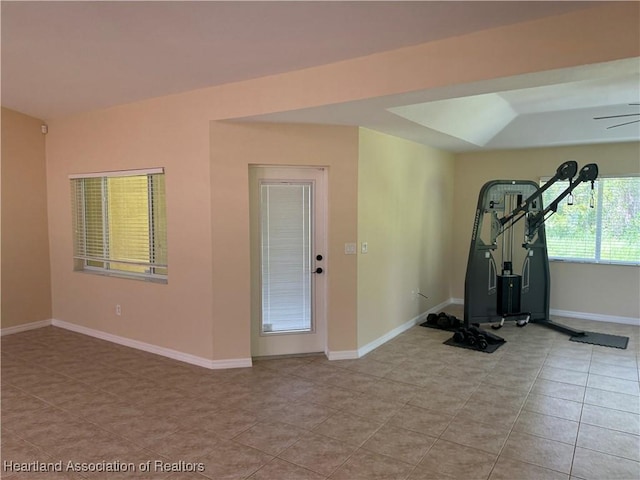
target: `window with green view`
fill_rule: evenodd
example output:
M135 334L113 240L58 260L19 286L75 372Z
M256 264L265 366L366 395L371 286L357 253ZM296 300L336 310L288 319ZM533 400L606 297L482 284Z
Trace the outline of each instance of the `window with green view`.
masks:
M640 177L606 177L597 179L592 192L590 182L578 185L573 192L573 204L569 205L569 198L565 199L559 204L557 212L545 222L548 253L550 259L599 263L640 264ZM568 182L557 182L543 194L544 205L548 205L569 186Z

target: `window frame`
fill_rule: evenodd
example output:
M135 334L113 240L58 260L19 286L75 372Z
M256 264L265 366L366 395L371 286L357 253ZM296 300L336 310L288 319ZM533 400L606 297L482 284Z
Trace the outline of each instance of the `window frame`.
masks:
M71 194L73 241L73 270L84 273L132 279L164 284L168 283L168 262L162 263L156 263L158 254L156 246L158 221L156 217L155 202L162 199L165 203L161 208L165 218L164 235L164 241L166 250L166 199L164 180L162 184L162 190L158 196L154 186L154 179L159 175L165 176L164 167L155 168L74 174L69 175ZM140 177L146 175L147 189L147 205L149 256L148 262L112 257L109 233L109 220L110 212L109 197L106 189L109 178L120 177ZM100 184L101 232L103 253L101 257L93 257L87 254L88 237L87 220L87 197L85 180L100 179ZM147 268L145 272L137 272L114 268L114 265L133 265ZM102 262L102 266L94 265ZM78 204L80 199L82 205Z
M548 248L550 233L549 224L545 223L545 232L547 247L548 258L550 262L557 262L590 264L599 265L640 266L640 257L635 261L617 260L601 259L602 251L601 252L602 241L602 223L603 213L602 208L604 192L602 186L607 180L614 179L625 179L640 178L640 174L618 174L616 175L600 175L595 181L597 188L597 192L595 195L595 227L594 254L592 258L561 256L553 256L549 253ZM540 186L549 181L551 177L540 177ZM568 186L568 181L557 182ZM590 188L589 181L583 184ZM542 202L546 208L546 203ZM567 202L566 198L563 202Z

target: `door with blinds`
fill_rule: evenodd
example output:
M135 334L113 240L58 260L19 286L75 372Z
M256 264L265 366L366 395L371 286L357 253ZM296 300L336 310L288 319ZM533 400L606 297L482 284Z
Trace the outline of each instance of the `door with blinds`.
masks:
M324 168L306 167L250 167L251 256L252 300L252 353L253 357L321 352L325 352L326 334L325 304L327 255L325 234L326 202L326 172Z

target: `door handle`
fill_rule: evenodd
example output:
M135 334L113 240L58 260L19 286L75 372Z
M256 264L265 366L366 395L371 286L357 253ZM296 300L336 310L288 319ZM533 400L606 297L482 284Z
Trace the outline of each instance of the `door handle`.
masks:
M319 268L315 268L317 269L311 273L317 274L321 274L323 273L323 269L321 267L317 267Z

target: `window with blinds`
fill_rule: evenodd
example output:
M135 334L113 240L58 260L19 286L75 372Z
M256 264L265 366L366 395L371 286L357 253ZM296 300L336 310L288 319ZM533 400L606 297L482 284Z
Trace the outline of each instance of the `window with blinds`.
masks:
M262 282L262 333L305 332L312 332L311 239L311 183L279 183L271 184L266 182L261 184L261 230Z
M75 270L166 282L168 273L167 254L167 230L164 169L143 170L111 172L70 176L71 186L73 225L73 254Z
M570 261L640 265L640 177L606 177L597 179L592 192L590 181L577 186L573 192L573 198L569 197L560 204L556 213L545 222L548 253L550 259ZM543 194L543 201L546 206L568 187L568 182L558 182Z

